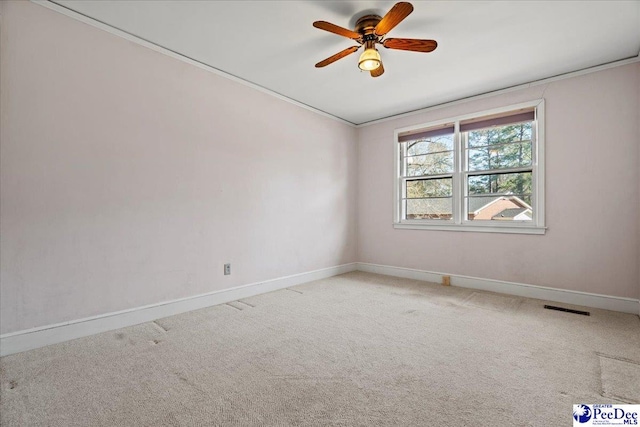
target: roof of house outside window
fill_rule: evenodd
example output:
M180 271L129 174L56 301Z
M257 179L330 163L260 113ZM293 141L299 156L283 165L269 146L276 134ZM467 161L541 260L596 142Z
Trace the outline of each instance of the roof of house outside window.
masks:
M519 215L520 214L527 211L531 210L527 208L510 208L504 210L497 214L492 217L492 219L512 219Z

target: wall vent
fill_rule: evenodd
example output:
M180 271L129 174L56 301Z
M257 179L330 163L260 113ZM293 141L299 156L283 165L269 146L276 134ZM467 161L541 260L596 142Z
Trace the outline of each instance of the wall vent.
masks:
M590 312L571 309L566 308L562 307L548 305L544 305L545 310L546 309L553 310L565 312L582 315L589 316L590 316Z

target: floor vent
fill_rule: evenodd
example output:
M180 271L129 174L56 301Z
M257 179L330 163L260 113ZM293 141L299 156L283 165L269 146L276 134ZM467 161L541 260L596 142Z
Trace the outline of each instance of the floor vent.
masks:
M565 312L582 315L589 316L590 316L590 312L577 310L570 309L561 307L548 305L544 305L545 310L546 309L553 310Z

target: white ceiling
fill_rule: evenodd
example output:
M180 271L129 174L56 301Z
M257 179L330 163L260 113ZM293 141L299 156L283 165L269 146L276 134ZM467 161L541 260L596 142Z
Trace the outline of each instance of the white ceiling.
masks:
M356 43L347 39L312 27L312 21L323 20L352 29L356 19L367 12L387 13L395 1L94 1L62 0L55 3L188 57L355 124L361 123L610 62L637 56L640 50L640 1L413 1L414 12L389 33L390 37L436 39L439 44L437 50L429 54L381 49L386 73L375 80L357 68L358 52L321 69L314 68L315 63Z

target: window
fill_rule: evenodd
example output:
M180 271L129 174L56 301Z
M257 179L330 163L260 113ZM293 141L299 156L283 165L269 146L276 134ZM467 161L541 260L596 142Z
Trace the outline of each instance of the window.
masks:
M532 102L397 130L396 143L395 227L471 231L508 232L536 234L544 234L544 179L543 100Z

